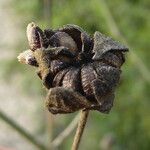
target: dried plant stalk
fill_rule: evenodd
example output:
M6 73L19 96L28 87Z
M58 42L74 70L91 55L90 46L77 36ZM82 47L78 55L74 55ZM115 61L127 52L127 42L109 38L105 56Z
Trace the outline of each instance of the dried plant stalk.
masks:
M83 134L84 129L86 124L89 112L89 110L82 110L81 113L80 118L76 132L73 143L72 148L71 150L78 150L79 145L81 140L81 138Z

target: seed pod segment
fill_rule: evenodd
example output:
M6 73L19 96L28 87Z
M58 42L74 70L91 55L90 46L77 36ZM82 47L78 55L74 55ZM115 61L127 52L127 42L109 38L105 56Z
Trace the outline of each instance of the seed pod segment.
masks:
M49 44L48 38L47 40L45 33L44 35L44 33L36 24L32 22L33 23L30 23L28 24L26 34L27 32L27 37L29 44L30 49L33 51L37 50L35 49L43 48L47 48Z

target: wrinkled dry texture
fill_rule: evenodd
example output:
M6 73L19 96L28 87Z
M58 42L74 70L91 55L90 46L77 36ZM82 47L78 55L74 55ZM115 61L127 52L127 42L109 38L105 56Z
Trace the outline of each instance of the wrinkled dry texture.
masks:
M119 81L121 71L120 68L125 60L124 54L128 49L123 45L118 42L113 40L109 37L105 36L99 32L95 32L94 37L90 37L84 30L79 27L75 25L67 25L60 29L56 30L46 30L42 31L39 27L32 23L28 25L27 31L27 35L29 43L30 48L33 54L32 56L34 59L34 65L35 63L35 59L38 67L37 73L46 88L49 89L48 94L46 100L46 105L49 111L54 114L61 113L71 113L78 110L83 109L90 109L97 110L104 113L108 113L113 105L114 97L114 92L117 85ZM29 65L32 65L31 61Z

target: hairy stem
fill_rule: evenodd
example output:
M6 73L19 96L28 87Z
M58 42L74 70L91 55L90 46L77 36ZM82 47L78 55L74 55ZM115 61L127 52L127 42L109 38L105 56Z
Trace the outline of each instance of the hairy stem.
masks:
M78 150L79 145L81 140L82 135L87 121L88 113L89 115L89 110L84 111L83 109L81 112L80 118L76 132L73 143L72 148L71 150Z
M4 121L14 129L22 136L25 138L31 143L39 149L42 150L47 150L46 146L38 141L38 140L34 138L36 137L34 137L19 125L13 120L9 117L3 112L0 110L0 119L2 119Z

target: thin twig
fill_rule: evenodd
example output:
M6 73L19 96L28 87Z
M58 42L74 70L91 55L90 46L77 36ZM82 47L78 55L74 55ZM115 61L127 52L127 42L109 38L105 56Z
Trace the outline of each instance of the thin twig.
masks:
M39 149L42 150L47 150L47 148L44 144L40 143L37 139L34 138L36 137L34 137L24 129L13 120L9 117L3 112L0 110L0 119L2 119L4 121L13 128L22 136L25 138L31 143Z
M124 43L130 47L130 49L133 49L128 43L124 37L121 33L117 24L107 4L106 0L102 0L98 1L100 2L101 9L99 10L101 10L107 24L109 28L112 35L121 40L125 42ZM135 65L140 72L143 77L146 81L150 82L150 72L146 65L144 63L141 59L135 52L136 51L130 51L130 53L129 57L132 62L135 62L133 63L137 65Z
M69 125L66 127L66 129L55 138L52 143L52 147L55 148L59 146L60 144L61 146L61 144L73 131L75 129L78 122L79 117L79 113L78 115L76 115Z
M81 140L82 135L87 121L88 113L89 115L89 110L84 111L83 109L81 112L80 118L76 132L73 143L72 148L72 150L78 150L79 145Z

